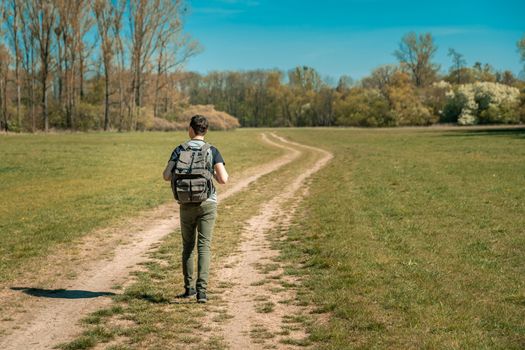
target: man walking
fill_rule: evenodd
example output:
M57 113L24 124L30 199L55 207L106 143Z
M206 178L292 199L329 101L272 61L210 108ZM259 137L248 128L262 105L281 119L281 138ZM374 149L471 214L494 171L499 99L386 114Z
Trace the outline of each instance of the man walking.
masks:
M178 146L173 152L163 173L165 181L172 181L172 187L175 197L180 205L180 222L183 248L182 255L182 262L185 292L177 297L186 298L196 295L198 303L207 303L206 293L208 281L211 252L211 241L217 210L217 195L212 177L220 184L225 184L228 180L228 174L225 168L225 163L218 149L203 141L208 129L208 122L205 116L199 115L194 115L191 120L188 130L190 140ZM198 271L196 283L194 283L194 251L196 239L198 254Z

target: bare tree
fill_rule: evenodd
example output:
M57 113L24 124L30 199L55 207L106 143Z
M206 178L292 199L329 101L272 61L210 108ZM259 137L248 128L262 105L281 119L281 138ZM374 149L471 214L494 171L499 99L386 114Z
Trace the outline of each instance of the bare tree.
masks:
M19 129L22 127L21 113L20 109L21 105L21 90L20 67L21 58L20 31L21 15L20 4L20 0L6 0L4 5L5 9L4 15L6 19L7 32L9 36L12 49L14 54L15 72L16 100L16 117Z
M9 69L10 57L8 49L0 42L0 109L1 117L3 128L6 132L9 131L9 118L7 108L8 97L7 96L7 85L9 77Z
M156 51L159 47L159 39L163 38L162 33L169 27L176 28L179 26L171 24L179 20L179 16L177 16L177 12L181 7L183 0L129 0L129 15L131 51L131 70L132 74L131 85L131 90L133 94L134 106L139 113L143 102L144 75L147 69L151 64L151 59ZM132 128L136 127L136 118L133 119L133 110L131 114L132 118L131 123Z
M459 84L463 81L461 76L462 70L465 66L466 65L466 61L463 57L463 55L459 53L455 50L453 48L449 48L448 55L448 56L452 58L453 64L451 68L451 72L455 75L456 79L456 83Z
M86 32L90 26L89 0L78 0L74 1L64 0L55 0L59 18L55 32L57 35L58 57L58 77L60 93L59 98L62 104L65 114L67 127L75 129L75 110L77 98L76 97L76 87L77 75L83 79L82 65L85 45L83 40Z
M386 91L388 86L389 86L395 73L399 72L399 66L391 64L389 65L384 65L377 68L372 71L371 75L367 77L362 80L361 85L366 88L372 88L380 90L385 96L387 93Z
M35 41L30 28L30 23L29 8L22 2L18 2L20 14L21 27L22 55L22 66L25 73L25 80L26 100L29 105L29 112L31 123L31 131L36 132L36 125L35 96L36 86L35 76L36 72L35 51Z
M289 71L288 75L289 77L290 85L296 87L300 88L305 91L319 91L323 85L322 79L317 71L313 68L306 66L299 66L294 69Z
M336 91L340 93L345 93L349 91L350 87L354 85L355 83L354 79L351 76L347 75L341 75L339 79L337 84Z
M31 20L30 25L32 35L35 39L38 45L40 61L40 73L42 100L41 99L44 127L46 133L49 129L48 100L48 81L51 69L52 47L52 33L56 19L56 8L53 1L49 0L33 0L25 3L29 10L29 15Z
M516 79L514 75L511 71L507 70L502 71L504 72L496 72L496 81L499 83L511 86L515 83Z
M517 42L517 47L520 55L520 59L524 66L522 71L525 76L525 33L522 38Z
M143 82L142 80L145 67L152 54L154 35L160 19L160 8L161 0L129 0L130 12L129 19L131 39L131 72L132 76L131 83L131 89L134 101L133 106L141 108L142 103L142 90ZM135 128L136 119L135 115L135 108L130 109L130 120L131 128Z
M154 94L154 116L158 118L161 91L170 85L170 77L174 76L169 74L180 70L188 59L201 51L199 44L189 36L183 33L183 26L182 17L185 13L182 7L183 2L173 2L166 5L162 14L165 19L161 23L158 38L156 42L157 45L156 50L157 54L156 71ZM168 107L167 96L169 91L165 91L164 112L167 112Z
M418 36L413 32L407 34L403 37L398 50L395 51L394 54L400 62L402 66L407 68L412 75L415 85L419 87L427 85L432 82L436 75L439 68L436 64L432 63L432 59L438 48L434 44L432 36L430 33L422 34Z
M117 5L115 8L115 15L112 28L115 41L115 52L118 70L118 87L119 95L118 102L119 100L118 121L118 130L123 131L124 111L125 98L129 95L125 93L125 68L126 70L125 60L126 54L123 42L122 28L124 15L127 3L127 0L117 0Z
M75 129L80 114L85 118L96 118L93 108L86 105L96 103L104 89L104 130L118 124L119 131L123 128L135 129L143 106L152 106L155 115L167 113L168 109L180 95L177 86L177 73L188 59L199 51L199 45L183 32L183 19L186 13L185 0L0 0L1 30L0 41L11 65L2 71L2 104L0 112L14 104L16 91L16 120L20 126L25 125L34 131L38 128L48 131L50 127L50 109L59 106L62 120L53 119L53 123L57 122L67 128ZM112 118L112 101L118 106L118 117ZM93 65L100 76L86 74ZM125 122L124 111L128 106L129 122ZM99 36L92 35L92 28L95 23ZM124 28L124 21L129 21L129 28ZM83 105L82 111L78 108L81 101ZM3 124L5 113L0 116ZM93 54L94 50L99 50L100 54ZM42 117L42 123L37 122Z
M95 22L92 16L89 15L90 12L86 10L84 15L80 17L78 36L77 40L78 46L78 56L79 64L78 68L79 72L78 77L78 89L77 93L80 100L83 100L85 95L85 73L87 69L88 65L87 63L89 58L94 50L97 44L96 40L89 41L88 36L89 38L88 32L89 33ZM91 0L86 0L86 7L88 7Z
M109 114L110 102L110 74L112 67L112 60L114 55L115 37L114 25L117 15L116 10L112 3L108 0L94 0L92 6L95 16L97 24L98 32L101 42L100 46L102 62L104 67L105 96L104 111L104 130L108 130L110 126Z

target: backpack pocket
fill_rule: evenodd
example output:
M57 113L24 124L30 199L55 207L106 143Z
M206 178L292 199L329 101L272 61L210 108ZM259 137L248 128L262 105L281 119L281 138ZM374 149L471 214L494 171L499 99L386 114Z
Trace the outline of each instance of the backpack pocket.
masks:
M207 180L203 178L194 178L190 179L176 179L176 198L179 202L184 203L198 203L204 201L208 198L207 184Z

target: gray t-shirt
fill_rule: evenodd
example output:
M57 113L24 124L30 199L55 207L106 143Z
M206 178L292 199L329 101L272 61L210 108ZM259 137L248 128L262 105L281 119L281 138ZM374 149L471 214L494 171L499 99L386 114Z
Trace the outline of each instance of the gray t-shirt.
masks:
M225 164L224 160L222 156L217 148L212 145L208 151L208 160L212 165L212 170L215 164L221 163ZM173 162L177 163L178 158L182 149L182 145L178 145L173 151L170 157L169 161L173 161ZM188 143L191 148L195 148L200 149L204 145L205 141L199 140L189 140ZM207 201L217 202L217 197L216 186L213 186L212 192L210 196Z

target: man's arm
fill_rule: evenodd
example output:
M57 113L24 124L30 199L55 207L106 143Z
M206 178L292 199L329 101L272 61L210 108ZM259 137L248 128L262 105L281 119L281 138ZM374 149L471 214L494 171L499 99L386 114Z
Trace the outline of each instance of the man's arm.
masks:
M163 173L163 177L165 181L170 181L172 177L172 171L176 164L174 161L169 161Z
M224 163L216 163L214 166L214 177L219 184L226 184L228 180L229 176L224 165Z

